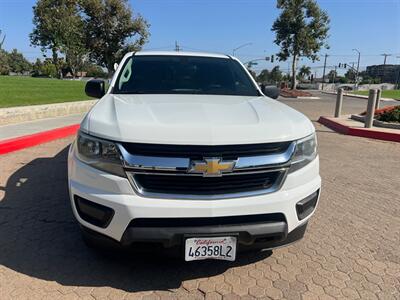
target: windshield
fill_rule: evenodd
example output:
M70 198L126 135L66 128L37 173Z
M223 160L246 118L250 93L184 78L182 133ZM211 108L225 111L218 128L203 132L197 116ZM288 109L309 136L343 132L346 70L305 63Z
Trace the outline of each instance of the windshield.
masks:
M228 95L238 95L255 96L259 95L255 86L241 65L236 60L225 58L204 57L186 56L160 56L153 55L149 56L132 56L126 62L117 78L113 93L120 94L205 94Z

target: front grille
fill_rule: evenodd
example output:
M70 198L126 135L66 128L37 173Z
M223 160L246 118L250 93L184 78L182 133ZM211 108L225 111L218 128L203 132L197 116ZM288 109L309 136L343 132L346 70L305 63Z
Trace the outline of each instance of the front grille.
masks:
M282 176L282 171L275 171L271 172L256 173L248 174L244 174L216 177L189 176L185 175L175 175L171 176L165 175L141 174L133 174L136 183L143 192L152 193L182 194L185 195L217 195L270 189L278 180L279 177Z
M290 160L295 148L295 142L282 142L278 143L206 146L202 145L169 145L130 143L123 143L117 144L124 160L124 166L130 181L137 193L147 197L183 199L219 199L259 195L274 192L281 187L290 164ZM234 166L232 170L223 173L216 177L211 176L207 170L208 164L204 173L193 173L192 168L194 163L204 163L209 158L215 158L220 162L231 160Z
M220 157L223 159L235 159L242 156L247 156L266 155L270 154L281 153L287 150L291 142L281 142L279 143L249 144L239 145L221 145L215 146L193 145L178 145L156 144L126 143L121 143L122 146L130 153L134 155L139 155L165 157L179 157L195 159L201 159L204 157Z

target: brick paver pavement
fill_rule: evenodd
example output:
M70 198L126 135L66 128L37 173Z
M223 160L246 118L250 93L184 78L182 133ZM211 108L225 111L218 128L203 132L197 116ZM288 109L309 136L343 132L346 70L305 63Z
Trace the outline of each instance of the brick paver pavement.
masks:
M136 255L101 255L87 248L80 238L79 229L73 219L68 201L66 175L66 148L71 139L60 140L0 157L0 299L175 299L254 299L302 299L400 299L400 144L339 135L317 124L323 188L318 210L310 222L305 238L296 244L269 252L239 255L237 262L208 261L188 263L176 259L160 256L153 259ZM314 110L316 103L303 101L300 108L307 113Z

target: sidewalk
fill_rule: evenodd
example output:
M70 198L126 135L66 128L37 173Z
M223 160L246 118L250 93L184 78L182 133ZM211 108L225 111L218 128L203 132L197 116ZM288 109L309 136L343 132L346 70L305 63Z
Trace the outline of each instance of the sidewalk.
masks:
M72 125L79 124L82 120L85 114L74 115L44 119L37 120L14 124L0 126L0 142L3 140L34 134L55 129Z
M75 135L79 127L79 125L85 114L79 114L69 116L38 120L9 125L0 126L0 155L15 151L45 143L56 139L63 138L68 136Z

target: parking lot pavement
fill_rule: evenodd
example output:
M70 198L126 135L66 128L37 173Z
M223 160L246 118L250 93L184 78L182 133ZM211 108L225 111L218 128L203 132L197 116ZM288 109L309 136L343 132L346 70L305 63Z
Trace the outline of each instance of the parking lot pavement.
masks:
M399 181L400 144L340 135L316 123L318 137L323 185L320 203L303 240L288 247L269 252L241 254L236 262L207 261L190 263L160 255L153 257L134 254L121 256L117 254L101 255L86 247L81 239L78 227L74 222L68 200L66 169L67 147L72 138L59 140L6 155L0 156L0 299L78 299L149 299L172 298L195 299L250 299L254 298L273 299L330 299L334 298L357 299L400 299L400 198ZM291 104L311 116L324 113L328 105L322 100L313 102L290 100Z
M324 94L316 91L312 91L312 95L321 99L306 99L286 98L280 97L279 100L289 105L298 110L305 112L313 121L317 121L321 115L326 116L333 116L335 108L336 99L336 95L328 94ZM357 98L344 96L342 110L342 114L358 114L364 111L366 111L368 102L367 99ZM381 101L380 107L395 105L400 105L400 101L392 100L394 101Z

